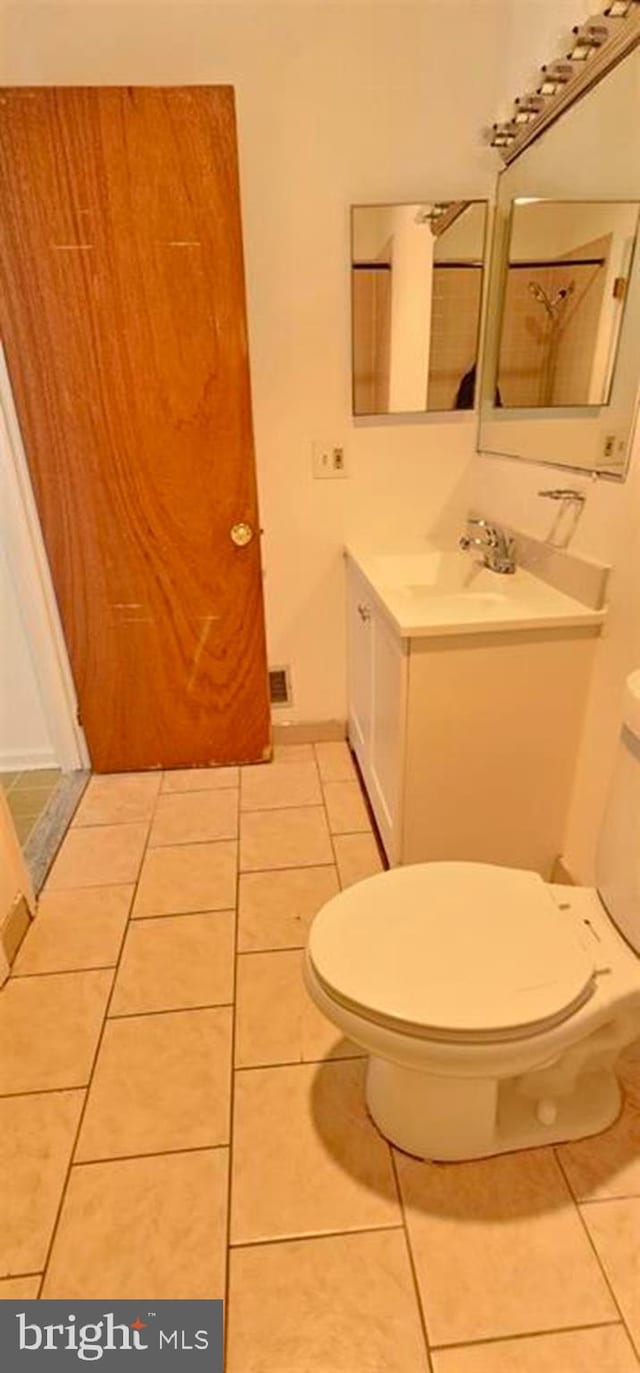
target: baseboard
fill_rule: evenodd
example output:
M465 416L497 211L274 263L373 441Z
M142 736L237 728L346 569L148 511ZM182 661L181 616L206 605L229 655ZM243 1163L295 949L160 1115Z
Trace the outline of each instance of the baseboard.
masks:
M572 886L578 885L564 862L563 858L559 855L555 860L552 869L550 880L553 883Z
M311 722L273 724L272 729L273 742L278 744L295 743L331 742L346 740L347 735L347 728L346 721L338 720Z
M31 915L26 898L22 895L16 898L14 904L5 917L0 928L0 944L9 964L13 963L19 948L31 922Z
M33 750L6 749L0 752L0 772L30 770L59 767L59 763L56 756L51 749Z

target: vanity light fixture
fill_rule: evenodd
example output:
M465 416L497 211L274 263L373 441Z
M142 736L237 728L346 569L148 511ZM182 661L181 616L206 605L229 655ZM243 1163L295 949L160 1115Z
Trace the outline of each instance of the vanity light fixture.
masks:
M542 94L538 93L516 99L515 103L516 107L513 122L517 125L529 123L536 118L545 105L545 99Z
M514 141L517 135L517 130L512 123L506 123L502 124L493 124L493 134L491 138L491 146L499 148L509 148Z
M607 71L640 43L640 0L611 0L605 10L573 28L571 48L564 58L555 59L541 68L541 79L535 91L527 93L515 100L513 112L510 118L494 124L489 140L492 146L500 150L503 161L507 164L567 108L605 75Z
M597 23L589 22L581 26L574 26L573 30L575 40L571 50L567 56L570 61L584 61L592 56L595 50L601 47L606 41L609 35L609 30L606 23Z
M604 12L605 16L612 18L626 18L633 10L640 0L613 0Z
M447 201L426 207L419 207L415 215L415 223L419 225L427 223L432 225L450 209L450 205Z
M537 93L542 96L549 96L555 94L564 87L574 74L574 68L570 60L561 60L545 65L541 69L543 79Z

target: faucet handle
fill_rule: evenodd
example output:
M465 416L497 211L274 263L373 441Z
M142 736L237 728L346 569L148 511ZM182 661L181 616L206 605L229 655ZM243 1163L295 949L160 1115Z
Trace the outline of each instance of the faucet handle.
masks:
M492 523L481 517L467 516L467 525L476 527L484 531L485 540L488 547L497 547L499 540L499 532L496 526Z

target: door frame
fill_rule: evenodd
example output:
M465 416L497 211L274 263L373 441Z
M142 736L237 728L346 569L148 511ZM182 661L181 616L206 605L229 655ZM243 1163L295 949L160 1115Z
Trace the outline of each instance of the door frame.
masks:
M78 721L77 699L59 614L4 352L0 343L0 530L32 659L37 666L37 683L57 762L63 771L91 768L85 737Z

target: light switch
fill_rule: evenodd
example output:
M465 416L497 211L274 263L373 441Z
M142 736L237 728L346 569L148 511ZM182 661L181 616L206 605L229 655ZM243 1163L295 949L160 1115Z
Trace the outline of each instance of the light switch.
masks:
M345 450L341 443L333 441L325 441L315 440L312 444L312 472L315 479L333 479L344 478L349 475L347 468Z

